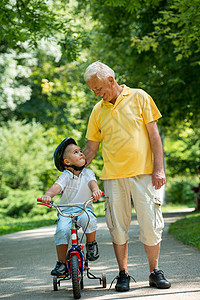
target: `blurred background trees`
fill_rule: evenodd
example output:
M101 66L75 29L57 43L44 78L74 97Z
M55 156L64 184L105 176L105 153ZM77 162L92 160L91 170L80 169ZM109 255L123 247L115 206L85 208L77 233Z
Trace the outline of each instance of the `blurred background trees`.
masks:
M95 103L99 101L88 89L83 78L84 71L89 64L97 60L104 62L115 70L117 82L136 88L142 88L152 96L164 116L158 123L164 143L167 176L168 182L166 186L166 202L191 202L194 198L194 192L190 189L191 185L198 185L197 167L199 163L199 126L200 112L199 108L200 62L200 33L199 0L152 0L148 1L134 0L115 1L109 0L62 1L58 0L41 1L35 0L2 0L0 7L0 20L1 24L0 37L0 145L1 152L0 161L0 177L1 181L0 196L3 211L14 216L20 215L29 212L33 209L36 195L42 194L56 179L59 174L53 163L53 152L59 142L66 136L73 136L83 149L86 143L85 134L89 115ZM99 178L102 167L101 150L92 162L91 167ZM14 197L16 205L20 206L19 213L12 207L8 209L8 205ZM23 198L30 200L30 205L25 207Z

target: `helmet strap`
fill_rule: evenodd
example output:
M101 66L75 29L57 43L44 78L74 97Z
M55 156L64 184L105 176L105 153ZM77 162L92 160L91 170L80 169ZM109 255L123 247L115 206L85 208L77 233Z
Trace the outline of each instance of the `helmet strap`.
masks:
M84 165L79 167L74 165L69 165L69 166L64 164L65 167L70 167L74 169L74 171L82 171L86 165L87 164L87 160Z

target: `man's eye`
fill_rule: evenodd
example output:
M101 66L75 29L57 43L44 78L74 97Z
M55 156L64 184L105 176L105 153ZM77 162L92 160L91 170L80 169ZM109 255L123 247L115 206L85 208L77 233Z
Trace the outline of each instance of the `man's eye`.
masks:
M102 88L96 88L97 93L98 92L101 91Z

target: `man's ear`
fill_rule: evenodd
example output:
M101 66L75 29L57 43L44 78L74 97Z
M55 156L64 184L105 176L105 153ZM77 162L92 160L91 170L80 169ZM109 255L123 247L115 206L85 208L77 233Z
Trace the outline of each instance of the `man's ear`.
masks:
M114 82L114 77L113 76L109 76L108 79L109 81L113 86Z

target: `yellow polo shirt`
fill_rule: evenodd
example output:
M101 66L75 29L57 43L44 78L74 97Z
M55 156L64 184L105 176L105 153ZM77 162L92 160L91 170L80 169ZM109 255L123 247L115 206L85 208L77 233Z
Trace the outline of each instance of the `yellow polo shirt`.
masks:
M104 164L101 176L100 178L104 180L110 179L130 177L143 174L151 174L153 170L153 158L146 126L147 123L157 120L161 117L160 113L152 98L144 91L140 89L132 89L123 85L122 93L118 97L114 105L112 103L102 100L95 105L90 116L86 136L88 140L102 142L102 152Z

